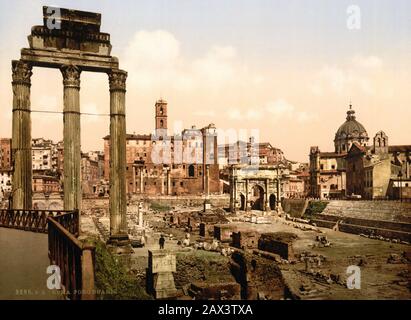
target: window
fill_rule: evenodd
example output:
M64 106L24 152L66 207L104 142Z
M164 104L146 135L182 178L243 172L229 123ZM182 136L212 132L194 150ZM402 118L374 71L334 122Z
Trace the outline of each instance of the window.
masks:
M322 163L320 166L321 171L322 170L324 169L324 165Z
M333 170L335 169L335 165L333 165L331 166Z
M180 182L180 186L183 187L183 182Z

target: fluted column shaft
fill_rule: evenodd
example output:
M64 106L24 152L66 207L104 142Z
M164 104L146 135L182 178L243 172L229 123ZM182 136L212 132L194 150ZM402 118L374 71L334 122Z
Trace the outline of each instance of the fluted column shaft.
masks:
M114 70L109 74L110 94L110 174L110 198L109 202L110 212L110 241L128 240L126 214L127 209L126 188L126 133L125 110L125 100L127 72L120 70Z
M61 67L61 72L63 76L64 94L64 101L63 118L64 126L63 131L64 153L64 210L81 210L81 150L80 117L80 75L81 71L77 66L71 65L66 65Z
M32 209L32 165L31 142L31 123L30 94L32 67L28 64L22 61L12 61L12 68L13 108L12 131L12 151L13 169L12 192L12 205L14 209Z
M206 177L205 185L205 189L206 197L208 198L210 194L210 190L209 185L210 187L209 175L209 171L210 169L208 163L206 166L205 179Z
M167 195L170 195L171 193L171 173L170 175L171 168L167 169Z

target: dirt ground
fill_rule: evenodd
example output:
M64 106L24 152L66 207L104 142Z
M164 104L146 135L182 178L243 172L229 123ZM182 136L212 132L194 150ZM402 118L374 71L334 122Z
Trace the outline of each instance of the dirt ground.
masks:
M286 295L299 299L411 299L411 267L410 260L404 259L405 254L410 256L411 246L407 245L372 239L322 228L304 231L304 225L273 216L266 217L269 223L259 224L241 221L242 215L234 217L228 217L239 231L244 230L256 231L260 233L271 232L292 232L298 237L293 244L295 258L293 262L280 264L279 266L290 294ZM184 248L176 243L183 240L187 231L182 228L171 227L163 219L164 213L149 210L144 214L146 235L146 246L142 248L134 248L134 253L131 258L133 272L143 280L148 259L148 249L158 249L158 239L162 233L166 236L165 248L177 253L177 272L175 276L176 285L180 287L187 285L190 281L203 280L208 282L229 281L233 280L229 270L230 257L225 257L216 252L208 252L191 248ZM347 289L348 266L359 266L361 274L361 289ZM83 218L81 227L90 234L99 232L91 218ZM317 236L326 236L331 246L324 247L316 240ZM199 238L198 230L191 233L191 243L196 242ZM109 218L99 218L100 223L108 230ZM392 254L393 255L391 263L387 263ZM261 212L252 212L256 215L261 215ZM173 238L168 238L171 233Z

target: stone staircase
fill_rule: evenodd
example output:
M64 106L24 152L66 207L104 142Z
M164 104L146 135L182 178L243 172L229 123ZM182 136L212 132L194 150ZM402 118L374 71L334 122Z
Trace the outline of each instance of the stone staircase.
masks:
M358 201L334 200L329 202L327 206L322 213L337 216L358 218L375 220L379 220L400 222L411 223L411 202L387 201Z
M395 201L331 201L321 214L316 214L312 216L311 222L318 226L333 229L344 232L356 234L363 234L369 236L375 236L380 238L397 239L402 241L411 242L411 203L402 203Z

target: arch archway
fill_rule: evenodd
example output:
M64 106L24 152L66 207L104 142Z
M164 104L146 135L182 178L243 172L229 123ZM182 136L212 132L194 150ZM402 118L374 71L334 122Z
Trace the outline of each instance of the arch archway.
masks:
M265 193L264 188L257 184L253 186L251 192L252 192L251 199L250 203L252 204L251 207L252 210L263 210L264 206L264 195Z
M269 202L270 208L271 210L275 210L276 208L276 196L273 194L271 194L269 198Z
M246 201L245 196L244 194L240 194L240 210L243 211L245 210L246 206Z
M190 165L188 169L189 177L194 177L195 175L195 170L194 165Z

